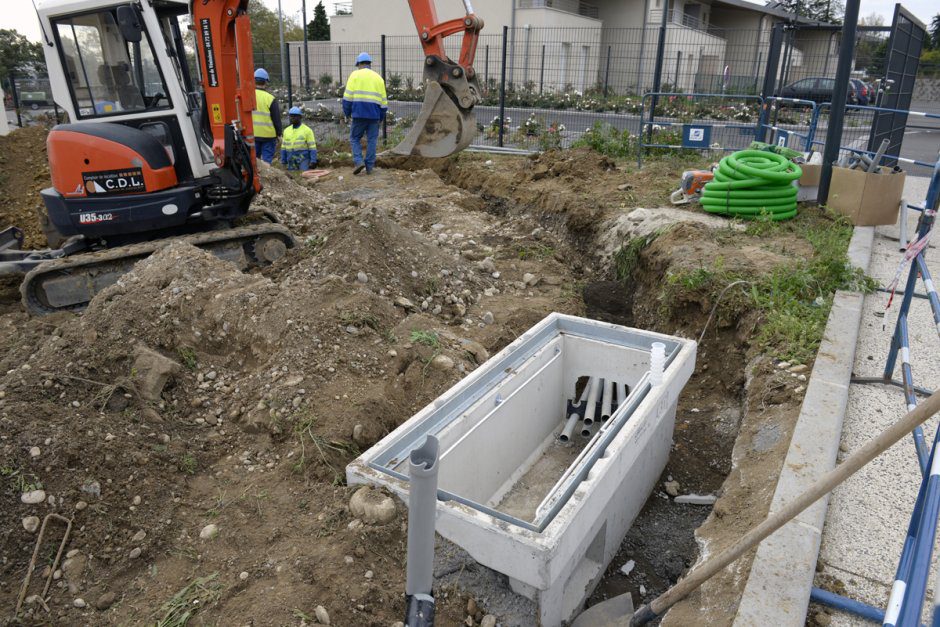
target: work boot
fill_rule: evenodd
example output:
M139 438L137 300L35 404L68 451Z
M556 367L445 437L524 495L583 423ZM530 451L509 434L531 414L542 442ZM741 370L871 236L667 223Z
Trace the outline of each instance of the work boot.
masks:
M356 175L360 174L365 168L365 164L360 164L356 165L353 171L353 174Z
M372 175L374 172L374 168L367 168L366 173L368 175Z

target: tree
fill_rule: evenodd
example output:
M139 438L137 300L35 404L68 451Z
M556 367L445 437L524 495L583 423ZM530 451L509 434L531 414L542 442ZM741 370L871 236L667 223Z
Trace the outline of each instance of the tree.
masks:
M844 12L844 0L781 0L773 4L775 7L796 15L802 17L822 22L837 24L841 23Z
M14 30L0 29L0 78L5 79L12 73L34 75L44 64L42 48L41 43L29 41L26 37Z
M263 51L267 53L275 53L280 51L280 42L278 16L275 12L269 9L259 0L250 0L248 12L250 19L254 51ZM284 14L284 42L303 40L303 31L299 23L292 17Z
M330 41L330 26L322 0L314 7L314 19L307 24L307 34L309 39L315 41Z
M929 40L930 48L940 50L940 12L933 17L929 28L930 38Z

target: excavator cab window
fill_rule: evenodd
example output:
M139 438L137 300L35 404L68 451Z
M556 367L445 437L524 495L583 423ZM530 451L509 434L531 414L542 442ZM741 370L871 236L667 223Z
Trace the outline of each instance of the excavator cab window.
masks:
M141 31L137 31L141 36L135 37L128 26L127 11L123 15L120 24L115 8L91 13L69 16L54 21L60 52L78 117L83 119L171 108L171 104L163 77L157 64L149 36Z

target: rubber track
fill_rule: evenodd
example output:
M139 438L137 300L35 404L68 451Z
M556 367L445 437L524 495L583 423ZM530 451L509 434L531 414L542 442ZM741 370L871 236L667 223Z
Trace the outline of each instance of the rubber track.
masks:
M61 311L78 311L87 306L87 302L67 307L51 308L41 303L36 295L36 288L41 282L44 275L56 274L64 270L81 269L86 272L90 268L122 260L132 260L133 263L174 242L184 242L202 248L212 245L240 240L250 241L265 235L280 235L290 249L296 245L296 241L290 230L279 224L264 223L260 224L169 238L134 244L96 252L86 253L44 262L27 273L20 287L22 301L28 312L34 315L41 315ZM260 266L257 259L249 257L249 261L252 267Z

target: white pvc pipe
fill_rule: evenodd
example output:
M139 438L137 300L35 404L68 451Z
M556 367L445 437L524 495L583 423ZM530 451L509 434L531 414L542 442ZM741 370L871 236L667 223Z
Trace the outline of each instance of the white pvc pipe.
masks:
M596 406L602 381L600 377L593 377L590 382L590 390L587 399L587 405L584 417L584 425L589 426L593 424L596 411Z
M604 384L604 388L601 407L601 420L606 421L610 418L612 405L614 387L615 383L612 381L605 379Z
M573 434L575 427L579 420L579 415L576 413L572 413L566 420L564 428L559 436L559 440L562 442L569 442Z

